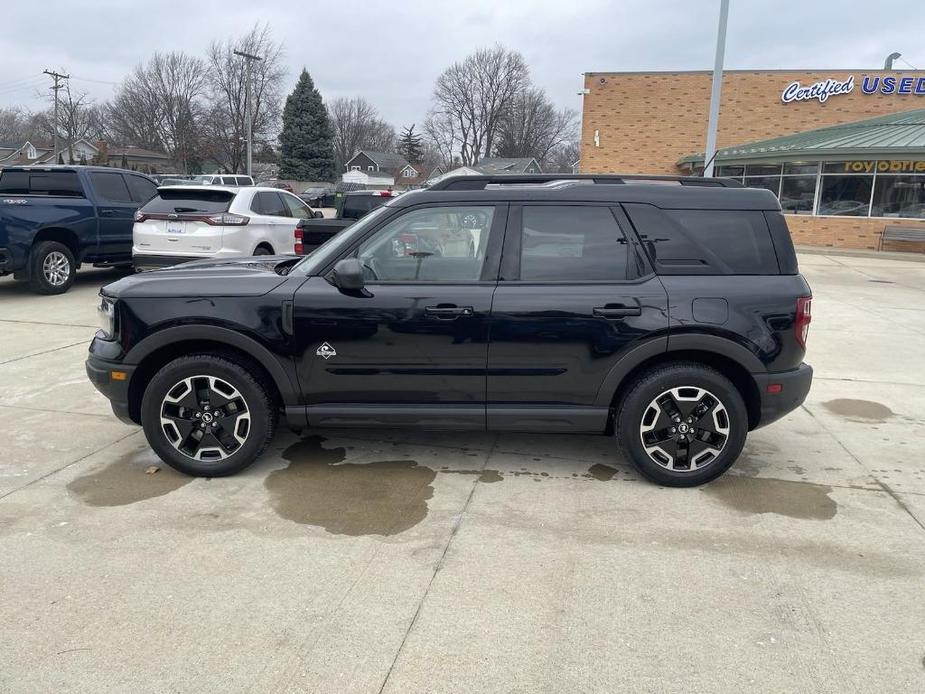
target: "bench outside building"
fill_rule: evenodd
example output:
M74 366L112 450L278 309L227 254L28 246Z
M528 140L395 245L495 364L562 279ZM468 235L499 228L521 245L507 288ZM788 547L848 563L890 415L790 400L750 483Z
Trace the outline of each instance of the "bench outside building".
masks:
M898 225L886 225L881 235L877 250L883 250L885 243L897 241L902 242L918 242L923 244L922 251L925 252L925 227L918 227Z

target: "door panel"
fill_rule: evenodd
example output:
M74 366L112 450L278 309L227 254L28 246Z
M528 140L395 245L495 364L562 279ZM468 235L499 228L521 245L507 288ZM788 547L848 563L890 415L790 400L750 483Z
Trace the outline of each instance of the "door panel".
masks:
M607 206L540 204L512 207L504 247L501 280L493 298L488 365L487 418L489 429L560 431L604 431L608 408L595 403L602 383L625 354L647 340L668 334L667 294L658 277L640 272L635 244L621 230L614 211Z
M401 405L432 405L475 406L475 410L459 413L461 429L474 421L484 429L485 370L488 344L488 321L494 284L446 285L372 285L365 294L344 294L323 278L312 278L301 287L295 296L293 325L299 348L299 377L309 409L310 423L341 414L347 420L352 413L337 406L349 405L357 407L352 414L361 420L374 418L368 406ZM409 412L392 411L395 418L409 418ZM434 411L435 418L445 416Z
M97 203L97 212L99 223L99 243L96 257L102 259L117 259L121 257L130 257L132 248L132 233L135 209L139 206L132 196L122 174L113 172L91 172L89 176Z
M388 424L460 429L484 429L488 328L492 299L497 282L497 260L506 212L505 206L439 205L416 207L388 219L346 254L357 258L368 273L363 291L340 291L325 277L310 278L296 293L293 310L293 327L298 347L298 370L311 425L363 425Z

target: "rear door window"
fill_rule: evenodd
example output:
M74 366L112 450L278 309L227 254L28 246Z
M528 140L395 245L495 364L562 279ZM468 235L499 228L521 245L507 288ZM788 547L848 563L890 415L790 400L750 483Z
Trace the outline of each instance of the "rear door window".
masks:
M345 195L341 217L347 219L359 219L373 209L379 206L391 198L372 194L370 195Z
M625 208L649 256L662 274L709 274L742 275L780 274L779 266L764 214L759 211L735 210L663 210L647 204L625 204Z
M94 190L99 198L107 202L120 203L132 203L133 199L126 183L122 175L118 173L100 172L93 171L89 175Z
M145 212L153 214L209 214L227 212L236 193L228 191L205 188L199 188L195 190L185 189L160 189L157 196L146 203L141 209Z
M76 172L72 171L5 171L0 174L0 193L27 194L76 197L83 197L83 189Z
M276 192L268 191L262 191L255 194L251 209L259 214L270 216L283 217L290 217L288 208Z
M157 193L157 187L153 182L141 176L133 175L128 175L127 179L134 201L143 204L153 198Z
M583 206L523 206L520 245L520 280L525 281L624 281L627 277L627 241L609 207Z

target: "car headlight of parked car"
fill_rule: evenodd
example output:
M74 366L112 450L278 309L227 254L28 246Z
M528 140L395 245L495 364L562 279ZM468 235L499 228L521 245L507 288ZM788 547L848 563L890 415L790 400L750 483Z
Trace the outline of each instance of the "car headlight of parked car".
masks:
M115 322L115 300L101 295L98 310L98 326L105 336L109 338L114 337L116 328Z

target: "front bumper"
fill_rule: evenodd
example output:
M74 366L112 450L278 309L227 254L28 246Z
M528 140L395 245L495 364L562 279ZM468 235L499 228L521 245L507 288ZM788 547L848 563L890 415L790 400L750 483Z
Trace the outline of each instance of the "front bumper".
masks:
M159 256L135 255L132 259L133 268L137 271L145 271L165 268L196 260L205 260L210 259L210 256Z
M89 379L99 392L109 399L114 414L122 421L128 424L139 424L131 418L129 404L129 386L136 367L103 359L91 353L85 363L87 375Z
M804 363L796 369L783 372L760 374L753 374L760 394L760 419L755 428L762 427L779 419L800 406L807 396L811 386L813 373L812 367ZM769 393L769 386L774 392Z

